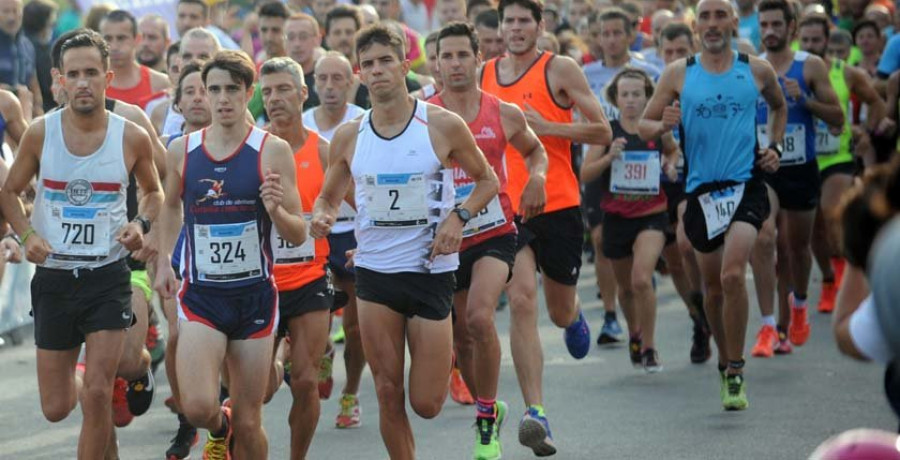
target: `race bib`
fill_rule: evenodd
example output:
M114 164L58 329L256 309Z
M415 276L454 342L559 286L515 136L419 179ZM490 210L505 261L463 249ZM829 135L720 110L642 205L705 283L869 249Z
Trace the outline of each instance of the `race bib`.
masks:
M428 214L429 210L427 201L428 187L425 175L421 174L382 174L366 176L363 182L364 190L367 201L366 206L371 225L375 227L398 227L402 228L417 227L424 227L428 225Z
M196 254L195 263L198 274L198 280L213 282L227 282L238 281L260 277L262 273L259 238L256 221L251 221L243 223L206 225L194 224L195 250Z
M473 216L465 226L462 234L464 238L479 234L505 224L507 220L500 203L498 196L494 196L488 204L477 214ZM455 200L456 206L460 206L468 198L475 186L475 183L469 183L455 186Z
M342 200L337 217L336 222L351 222L355 221L356 212L347 202Z
M616 158L611 165L611 174L610 191L614 193L644 195L655 195L659 194L660 174L660 156L658 151L625 151L620 158Z
M816 120L816 155L833 155L839 152L840 148L840 135L835 136L830 133L829 128L822 120Z
M745 184L739 184L719 190L713 191L700 195L698 199L702 209L707 229L708 239L712 239L726 231L743 196Z
M48 241L53 249L52 258L57 260L94 262L103 260L108 257L110 250L110 216L107 208L95 207L51 206L47 213L49 217L49 225L52 230L48 236Z
M806 162L806 127L802 124L787 124L783 141L783 150L780 162L780 166L787 166L803 164ZM767 133L767 125L757 125L757 131L758 141L761 148L767 147L770 142Z
M315 239L309 235L302 245L295 245L284 239L278 234L274 224L271 230L270 239L274 257L275 263L280 265L297 264L309 262L315 260ZM303 214L308 225L312 218L311 214Z

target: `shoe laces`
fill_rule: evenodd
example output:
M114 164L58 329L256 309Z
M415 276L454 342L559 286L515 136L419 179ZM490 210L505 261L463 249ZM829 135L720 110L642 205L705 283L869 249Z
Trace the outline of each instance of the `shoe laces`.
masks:
M480 443L486 445L491 443L494 433L494 429L495 421L487 418L478 418L475 423L474 426L480 439Z
M729 375L727 378L727 382L728 390L729 394L735 396L739 394L741 387L743 383L743 379L742 375Z
M343 395L340 401L341 411L341 415L347 416L351 416L355 415L355 410L358 406L358 401L356 397L352 395Z
M326 380L332 376L333 360L333 355L329 354L322 357L320 361L319 372L318 377L320 381Z
M227 460L228 446L224 439L209 439L204 448L204 453L207 454L207 458L211 460Z

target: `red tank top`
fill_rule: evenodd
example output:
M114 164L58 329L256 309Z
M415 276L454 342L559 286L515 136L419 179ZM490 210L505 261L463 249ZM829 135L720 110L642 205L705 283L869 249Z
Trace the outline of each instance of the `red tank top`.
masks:
M118 100L130 104L139 106L143 109L146 104L150 99L153 94L150 75L150 69L145 66L140 66L140 80L138 84L130 88L116 88L109 85L106 90L106 97Z
M467 124L475 139L478 146L497 175L500 183L497 197L491 200L485 209L473 217L464 229L464 237L461 247L461 251L474 246L491 238L516 232L513 209L507 190L507 178L505 154L507 139L502 125L499 99L482 91L482 95L478 114L474 121ZM454 184L457 190L458 204L465 200L475 183L458 165L454 165ZM446 107L439 94L426 101L442 107Z
M276 284L279 291L288 291L297 289L325 276L325 267L330 249L327 238L314 239L314 252L311 260L303 260L291 263L282 263L278 261L281 254L289 255L287 259L298 254L308 254L304 251L290 248L283 253L279 250L282 240L273 240L272 245L276 261L274 272ZM302 147L294 153L297 186L301 201L302 208L305 217L312 212L314 202L321 190L324 180L324 172L319 153L319 134L307 128L308 136Z
M481 84L482 90L495 96L504 101L519 106L522 110L526 110L526 104L536 110L548 121L560 123L573 123L572 109L560 106L553 98L547 78L549 64L554 57L553 53L543 52L526 72L515 81L505 84L499 81L498 59L508 59L504 57L492 59L483 66ZM540 140L546 150L549 162L547 174L545 213L580 205L580 190L579 183L571 164L571 141L562 137L548 136L540 136ZM518 209L521 195L528 180L527 168L521 155L510 147L507 157L509 184L508 192L513 204L514 210Z

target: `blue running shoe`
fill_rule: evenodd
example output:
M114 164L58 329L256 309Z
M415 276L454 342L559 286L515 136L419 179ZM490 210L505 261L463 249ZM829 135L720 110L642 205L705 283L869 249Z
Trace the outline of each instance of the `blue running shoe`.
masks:
M556 454L556 448L554 444L548 422L544 414L536 407L530 406L521 420L519 427L519 442L523 445L532 449L534 454L539 457L550 456Z
M583 312L579 311L578 319L566 328L564 334L564 339L570 355L577 359L582 359L587 355L590 349L590 329L588 324L583 315Z
M599 335L597 339L597 344L601 346L617 343L621 341L623 332L617 320L614 315L608 315L605 319Z

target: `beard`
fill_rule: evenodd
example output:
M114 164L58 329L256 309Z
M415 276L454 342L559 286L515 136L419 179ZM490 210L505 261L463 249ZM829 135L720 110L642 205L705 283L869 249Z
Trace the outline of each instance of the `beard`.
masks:
M153 55L149 55L148 54L149 58L142 53L137 56L138 63L147 67L154 68L161 62L161 56Z

